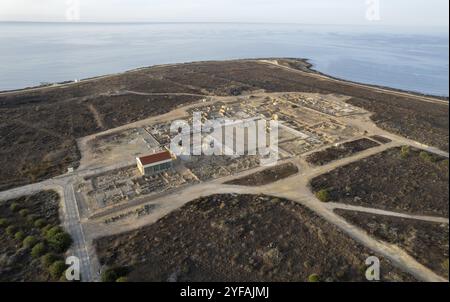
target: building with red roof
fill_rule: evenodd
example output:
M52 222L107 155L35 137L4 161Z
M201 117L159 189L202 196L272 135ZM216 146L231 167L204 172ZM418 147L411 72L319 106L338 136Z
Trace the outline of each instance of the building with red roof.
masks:
M137 158L137 166L141 174L146 176L155 175L171 169L173 166L173 162L174 158L168 150L156 153L150 155Z

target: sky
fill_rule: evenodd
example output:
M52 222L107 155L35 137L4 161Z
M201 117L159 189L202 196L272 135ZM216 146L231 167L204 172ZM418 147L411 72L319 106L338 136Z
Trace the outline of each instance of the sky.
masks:
M0 21L34 21L57 22L62 21L95 22L224 22L279 23L325 24L352 24L356 25L371 24L406 26L436 26L448 28L449 20L449 0L443 0L94 0L0 0Z

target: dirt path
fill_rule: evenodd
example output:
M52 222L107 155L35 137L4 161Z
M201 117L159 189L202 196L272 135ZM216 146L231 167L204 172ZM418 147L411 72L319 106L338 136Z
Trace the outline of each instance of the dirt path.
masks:
M393 264L423 281L447 281L419 263L397 246L376 240L361 229L349 223L343 218L333 212L337 205L320 203L309 188L309 182L312 178L346 165L379 153L391 148L403 145L409 145L448 157L448 153L390 133L379 128L368 118L364 120L349 118L344 120L345 122L360 129L367 129L369 133L384 136L392 140L390 143L364 151L321 167L310 167L302 158L296 157L289 160L297 165L300 171L298 174L271 184L259 187L248 187L223 185L222 182L263 170L259 168L209 182L191 186L170 194L140 204L153 204L158 206L155 211L140 219L126 220L110 225L103 224L105 219L83 220L78 211L78 206L72 185L74 178L111 170L115 167L82 168L71 175L63 175L47 181L3 192L0 192L0 200L30 194L58 186L63 189L64 211L67 218L66 226L74 238L75 253L83 260L83 276L88 280L98 280L98 264L91 244L93 239L107 235L111 235L135 229L155 222L159 219L195 199L215 194L263 194L292 200L310 209L340 229L358 242L377 253L391 260ZM193 104L178 108L166 114L140 121L83 138L78 141L80 149L85 148L88 141L99 136L149 124L185 118L189 109L218 102L236 101L236 97L208 97L209 101ZM404 214L357 207L361 211L388 214L389 216L402 217ZM421 220L429 221L433 220L448 224L448 219L417 216L409 216L405 218L415 217ZM139 205L134 205L120 210L122 212L131 210ZM355 208L347 205L338 205L342 207ZM126 163L116 163L118 167ZM118 215L113 210L110 215ZM277 95L262 93L261 95Z
M153 93L141 92L125 90L118 93L120 95L125 95L130 94L144 96L188 96L201 97L206 98L212 96L210 95L199 94L185 93L175 93L177 92L171 93Z
M103 120L98 111L92 103L88 104L88 108L91 112L93 115L98 127L102 129L106 129L106 128L104 124Z
M349 211L353 211L372 214L386 216L410 219L423 221L446 224L449 224L449 219L441 217L424 216L418 215L412 215L401 213L391 211L387 211L378 209L344 204L330 202L325 204L327 208L332 211L336 209L340 209Z

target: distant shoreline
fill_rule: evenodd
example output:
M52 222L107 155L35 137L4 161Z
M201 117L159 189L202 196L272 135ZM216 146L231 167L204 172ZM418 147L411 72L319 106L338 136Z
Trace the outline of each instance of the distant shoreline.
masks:
M47 85L42 85L26 87L18 89L0 91L0 95L20 93L23 92L29 92L35 90L41 90L66 87L78 84L101 79L113 77L149 69L190 64L203 63L207 62L246 61L273 60L295 60L305 64L306 69L305 71L313 73L332 79L346 83L361 85L369 87L387 90L395 92L404 93L418 96L434 98L446 101L449 101L449 96L441 95L435 95L422 93L415 91L404 90L386 86L371 84L344 79L326 74L315 69L313 64L309 61L312 59L304 58L293 58L249 58L245 59L223 60L198 61L168 64L160 64L135 68L121 72L90 77L78 80L79 81L65 81L54 83L50 83Z

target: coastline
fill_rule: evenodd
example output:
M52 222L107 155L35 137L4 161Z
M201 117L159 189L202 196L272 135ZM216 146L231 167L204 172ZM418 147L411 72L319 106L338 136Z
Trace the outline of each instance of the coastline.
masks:
M272 57L270 58L249 58L243 59L221 60L200 61L166 64L160 64L140 67L116 73L102 75L81 79L77 81L63 81L47 85L33 86L17 89L0 91L0 95L7 95L24 92L39 91L47 89L69 87L73 85L114 77L150 69L168 67L172 67L189 64L195 64L232 61L237 62L241 61L244 62L251 62L269 60L290 60L298 62L304 65L305 69L297 69L300 71L311 73L344 83L359 85L367 87L385 90L393 92L417 96L422 97L426 97L448 102L450 96L446 96L427 94L414 91L400 89L386 86L364 83L336 77L322 72L316 69L309 58L297 58L279 57L281 58ZM297 68L290 66L285 66L296 70Z

